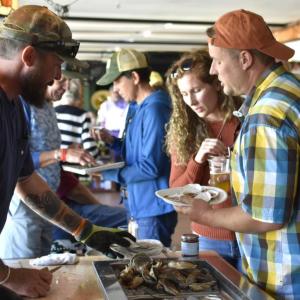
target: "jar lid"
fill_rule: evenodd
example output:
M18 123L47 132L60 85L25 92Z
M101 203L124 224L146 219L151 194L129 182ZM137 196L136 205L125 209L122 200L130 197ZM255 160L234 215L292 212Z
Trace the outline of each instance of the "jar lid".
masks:
M181 240L187 242L198 242L198 235L194 234L184 234L181 236Z

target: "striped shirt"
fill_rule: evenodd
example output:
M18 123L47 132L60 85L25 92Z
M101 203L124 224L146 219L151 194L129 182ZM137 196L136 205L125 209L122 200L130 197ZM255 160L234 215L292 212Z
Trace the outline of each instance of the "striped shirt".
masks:
M249 278L278 299L300 299L300 195L299 174L300 152L300 82L291 74L285 70L281 64L275 64L272 68L266 71L251 94L246 99L241 109L245 117L239 135L235 144L231 161L233 197L243 210L254 219L268 223L285 224L283 228L279 230L258 234L251 234L237 233L238 240L245 269Z
M55 107L55 108L58 125L61 135L61 148L69 148L71 144L76 144L80 145L87 151L95 158L99 155L99 151L97 145L95 141L90 134L91 122L90 118L87 112L82 109L73 106L67 105L62 105Z

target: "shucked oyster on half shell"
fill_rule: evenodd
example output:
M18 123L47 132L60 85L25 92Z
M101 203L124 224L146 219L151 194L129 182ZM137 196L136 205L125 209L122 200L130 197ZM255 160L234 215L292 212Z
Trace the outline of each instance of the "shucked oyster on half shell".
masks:
M199 192L195 198L202 199L208 202L216 198L217 196L218 198L219 193L218 191L207 188L207 189L201 192Z
M201 199L208 202L214 199L219 196L219 192L212 187L213 188L211 188L207 186L202 186L199 184L187 184L183 189L182 193L183 195L187 193L194 193L196 194L194 198L199 199Z
M130 258L137 254L142 253L144 253L149 256L155 256L160 255L164 247L162 243L160 241L152 239L138 240L134 243L131 239L127 239L130 243L130 247L124 247L117 244L112 244L111 246L112 250L113 250L120 253L124 255L125 257Z

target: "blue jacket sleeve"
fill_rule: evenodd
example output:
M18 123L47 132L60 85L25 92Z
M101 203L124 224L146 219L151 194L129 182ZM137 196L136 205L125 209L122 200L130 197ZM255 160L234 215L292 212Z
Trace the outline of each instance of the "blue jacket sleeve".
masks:
M129 105L125 123L126 122L124 130L126 133L128 123L128 119L129 120L134 116L137 106L136 102L131 102ZM116 151L122 152L123 144L123 140L124 139L115 137L112 145L109 145L110 148Z

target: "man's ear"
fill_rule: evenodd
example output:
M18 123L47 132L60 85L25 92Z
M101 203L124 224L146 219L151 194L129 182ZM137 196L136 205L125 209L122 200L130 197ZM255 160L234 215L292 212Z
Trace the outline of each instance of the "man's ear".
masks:
M22 60L25 65L29 67L30 67L34 64L38 54L36 49L32 46L29 45L24 48L22 52Z
M252 53L250 51L246 50L242 50L239 55L240 64L241 64L243 70L245 71L249 69L253 64L254 63L254 59Z
M139 74L135 71L133 71L132 73L131 71L131 76L134 84L136 84L140 83L140 78Z

